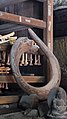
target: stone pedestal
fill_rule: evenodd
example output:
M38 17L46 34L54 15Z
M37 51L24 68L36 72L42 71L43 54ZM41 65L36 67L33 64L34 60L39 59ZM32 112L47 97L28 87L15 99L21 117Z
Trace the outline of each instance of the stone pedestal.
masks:
M50 109L49 110L49 111L47 115L48 119L67 119L67 102L66 104L67 100L66 96L67 98L65 90L63 88L59 87L57 88L53 88L50 92L48 98L48 105Z

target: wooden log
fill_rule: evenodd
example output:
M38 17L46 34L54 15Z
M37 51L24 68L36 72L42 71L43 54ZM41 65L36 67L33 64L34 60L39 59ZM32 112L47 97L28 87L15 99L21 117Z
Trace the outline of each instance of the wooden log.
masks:
M23 24L23 25L35 27L43 29L44 28L46 28L46 22L45 22L42 20L31 18L26 17L18 15L13 14L0 11L0 19L9 21L14 22L18 24Z

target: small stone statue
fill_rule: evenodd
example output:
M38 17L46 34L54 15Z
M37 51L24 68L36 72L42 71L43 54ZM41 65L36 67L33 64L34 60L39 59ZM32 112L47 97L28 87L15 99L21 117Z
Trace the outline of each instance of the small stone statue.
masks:
M51 117L51 119L67 119L67 111L66 98L66 93L64 89L60 87L58 88L53 89L55 88L53 88L50 92L48 98L48 105L50 109L47 116Z

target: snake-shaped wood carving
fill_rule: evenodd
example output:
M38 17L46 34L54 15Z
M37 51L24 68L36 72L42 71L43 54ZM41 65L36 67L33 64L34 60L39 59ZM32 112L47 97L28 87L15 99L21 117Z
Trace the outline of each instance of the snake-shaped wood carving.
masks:
M21 88L29 94L33 93L36 94L37 94L38 98L41 100L47 99L47 97L49 93L50 90L54 87L58 87L60 83L61 77L61 73L59 64L57 59L54 55L49 49L43 42L32 30L32 29L29 28L28 30L32 38L38 45L42 51L44 55L46 55L50 63L51 74L51 78L48 83L44 86L40 87L36 87L32 86L26 82L22 76L21 75L19 68L19 64L20 58L22 54L22 53L26 52L30 52L32 48L33 52L35 52L39 49L38 48L34 48L32 45L32 41L30 40L26 37L22 37L18 39L17 40L13 46L12 45L11 54L11 65L13 73L15 77L16 81Z

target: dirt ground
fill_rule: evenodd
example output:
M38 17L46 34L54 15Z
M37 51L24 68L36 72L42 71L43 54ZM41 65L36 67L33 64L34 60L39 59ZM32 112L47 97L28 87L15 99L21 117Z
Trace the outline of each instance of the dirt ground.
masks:
M18 112L7 114L0 115L0 119L46 119L43 117L33 117L27 116L23 116L22 111L20 112Z

